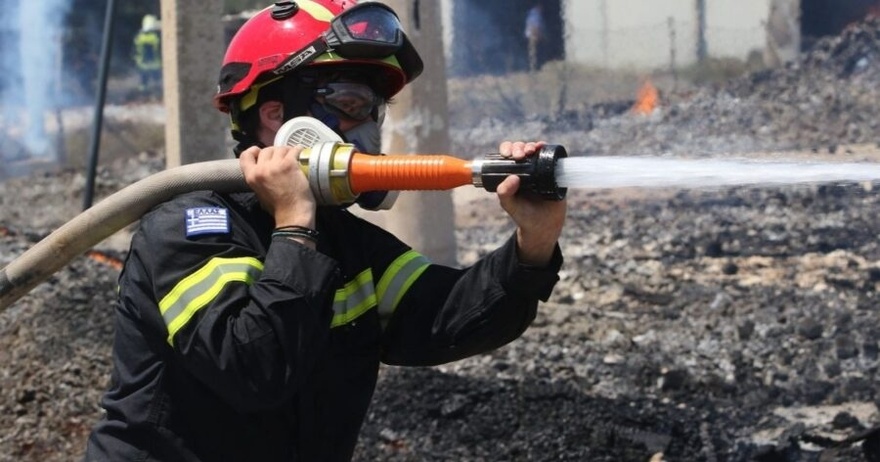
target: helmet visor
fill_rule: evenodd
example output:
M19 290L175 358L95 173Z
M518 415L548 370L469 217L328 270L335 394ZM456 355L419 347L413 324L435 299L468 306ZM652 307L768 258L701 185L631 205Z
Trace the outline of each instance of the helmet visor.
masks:
M387 6L380 3L368 2L356 6L344 12L332 20L330 29L324 33L324 38L329 47L341 56L347 58L359 58L376 59L391 56L400 49L403 43L403 33L401 24L396 14Z

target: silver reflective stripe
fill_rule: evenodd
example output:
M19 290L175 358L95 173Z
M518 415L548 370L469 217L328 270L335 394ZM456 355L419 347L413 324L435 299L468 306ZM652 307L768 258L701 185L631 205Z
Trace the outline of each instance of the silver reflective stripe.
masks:
M228 282L242 282L249 285L260 276L263 269L263 263L254 257L226 258L216 258L212 259L202 267L179 282L159 303L160 312L168 329L168 343L173 345L173 337L198 311L212 302Z
M389 318L396 308L402 298L411 286L428 267L431 263L427 258L417 252L410 250L397 258L384 272L377 286L378 308L380 318L385 319Z
M333 318L331 322L331 327L337 327L349 323L369 310L377 305L375 290L372 277L372 271L368 268L359 274L351 281L345 284L343 288L337 290L334 296L333 308L334 314Z

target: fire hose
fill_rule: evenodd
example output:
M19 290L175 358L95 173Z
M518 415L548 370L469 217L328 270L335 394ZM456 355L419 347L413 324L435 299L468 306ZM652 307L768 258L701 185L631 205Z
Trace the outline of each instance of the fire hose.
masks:
M446 190L469 184L493 192L508 175L515 175L521 178L521 189L549 200L562 200L567 190L557 185L555 175L557 160L567 156L566 150L560 145L546 145L525 161L516 161L493 154L481 159L466 160L446 155L372 155L355 152L353 145L337 142L319 142L300 154L300 167L308 178L310 186L319 205L348 205L353 203L361 193L377 190ZM48 235L0 270L0 312L5 309L74 258L121 229L137 220L152 208L180 194L198 190L212 190L222 193L241 192L249 190L236 159L195 163L173 168L157 173L124 188L81 213Z

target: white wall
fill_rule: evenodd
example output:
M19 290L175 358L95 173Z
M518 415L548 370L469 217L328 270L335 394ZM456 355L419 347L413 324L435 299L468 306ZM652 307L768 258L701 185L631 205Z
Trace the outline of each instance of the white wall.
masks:
M602 67L621 69L653 69L669 67L673 62L677 66L685 66L696 61L699 22L696 0L563 0L564 22L566 29L566 56L571 61ZM766 39L763 24L768 15L770 0L706 0L706 26L705 37L710 57L733 57L745 59L753 49L763 50Z
M755 50L761 51L766 45L766 30L765 26L770 10L770 0L745 0L729 1L707 0L706 13L707 30L706 35L709 55L713 57L732 57L745 59L749 52Z
M673 61L671 29L674 29L674 65L686 66L695 62L697 57L698 33L697 0L562 0L566 58L570 61L600 67L638 70L668 68ZM706 0L706 24L705 37L709 56L746 59L751 51L763 51L767 42L765 24L768 19L771 0ZM440 0L444 30L444 42L447 59L451 61L453 29L451 19L453 0Z
M694 0L565 0L563 7L564 22L566 26L566 52L569 60L602 67L619 68L648 68L669 67L671 60L671 50L674 39L677 65L696 53L695 35L696 13Z

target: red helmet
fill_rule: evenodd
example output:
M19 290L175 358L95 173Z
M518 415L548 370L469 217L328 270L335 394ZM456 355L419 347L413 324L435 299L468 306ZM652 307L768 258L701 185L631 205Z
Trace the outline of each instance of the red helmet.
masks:
M394 51L383 57L377 57L375 53L357 53L357 43L354 47L355 53L347 53L344 59L334 45L327 45L315 52L315 45L327 44L326 36L344 25L331 26L331 21L357 4L354 0L290 0L278 2L261 11L242 25L229 44L222 66L217 92L213 100L215 107L224 112L230 112L230 103L233 99L244 95L256 86L278 78L291 71L301 69L300 64L313 69L319 66L341 66L363 68L373 68L382 77L376 79L382 86L375 89L387 99L399 92L404 86L419 75L423 66L420 57L402 31L396 32L397 44ZM366 10L372 1L354 9ZM387 11L394 14L387 6L381 5ZM393 20L399 26L394 15Z

